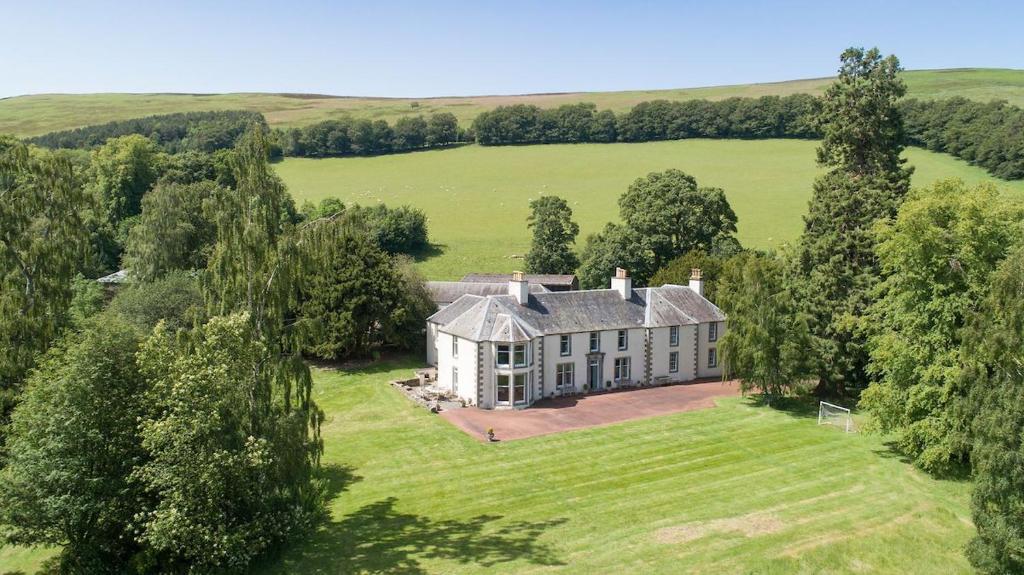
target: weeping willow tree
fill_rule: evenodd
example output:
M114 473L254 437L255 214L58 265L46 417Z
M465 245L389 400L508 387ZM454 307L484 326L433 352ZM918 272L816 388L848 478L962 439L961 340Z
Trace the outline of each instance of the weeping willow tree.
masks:
M0 138L0 424L4 421L15 401L24 379L39 354L46 350L67 324L69 307L72 296L72 282L88 250L88 236L84 230L80 214L89 207L90 198L85 192L74 171L72 163L64 154L32 151L12 138Z
M159 503L143 520L143 538L156 554L171 562L213 569L241 569L257 554L311 523L322 510L322 490L315 476L323 449L319 430L323 415L312 398L312 379L308 368L301 360L288 312L300 261L297 255L291 204L284 187L267 165L267 142L261 129L250 130L237 145L231 160L237 187L216 194L209 217L216 225L216 241L204 279L204 293L211 319L207 325L176 337L159 327L140 355L147 377L154 383L154 414L143 426L143 441L153 458L137 474Z
M222 190L213 205L211 217L217 228L216 243L208 265L205 284L206 297L211 315L227 315L240 312L248 314L252 331L267 347L267 360L254 367L254 373L266 380L265 393L276 392L287 413L297 410L308 418L307 440L319 444L320 412L311 396L312 382L309 370L301 358L297 332L291 329L290 313L302 260L296 241L294 206L283 184L268 165L269 143L263 130L254 125L240 140L230 160L237 187L231 190ZM320 450L314 450L315 457L309 463L317 465Z

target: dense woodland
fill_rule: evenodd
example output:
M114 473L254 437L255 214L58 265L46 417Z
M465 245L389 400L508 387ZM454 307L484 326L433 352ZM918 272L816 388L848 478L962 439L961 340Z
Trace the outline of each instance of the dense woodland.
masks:
M109 139L134 134L146 136L159 146L163 151L174 153L189 150L207 152L233 147L238 139L253 122L266 128L266 121L260 112L234 111L193 112L151 116L83 127L65 131L54 132L28 139L30 143L49 148L88 149L100 146Z
M464 140L465 136L459 127L455 116L449 113L435 113L426 118L421 115L400 118L393 125L383 120L355 119L348 117L315 123L305 127L274 131L276 138L286 155L300 157L332 157L377 155L448 146Z
M949 99L925 101L917 100L905 100L900 107L904 120L908 144L923 147L930 150L948 153L984 168L995 176L1010 180L1024 178L1024 109L998 101L983 103L959 97Z
M435 308L409 258L427 246L426 219L418 210L379 205L367 208L331 200L298 209L269 164L271 145L267 128L254 122L232 147L209 154L198 151L169 155L153 140L136 134L111 139L87 155L30 147L10 138L0 139L0 348L0 500L0 535L6 543L62 547L55 569L70 573L242 572L257 557L319 524L324 514L324 485L319 472L321 412L314 401L307 358L368 357L386 348L410 349L420 345L423 320ZM125 265L130 281L112 294L90 279Z

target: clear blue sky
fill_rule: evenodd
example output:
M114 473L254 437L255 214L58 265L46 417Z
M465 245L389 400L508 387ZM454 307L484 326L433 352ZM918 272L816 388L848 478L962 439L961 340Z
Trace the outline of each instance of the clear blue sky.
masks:
M1024 68L1024 1L975 2L875 0L778 2L714 1L589 2L548 0L543 2L430 0L409 2L248 1L89 1L3 0L0 21L0 96L50 92L218 92L241 91L309 92L345 95L416 96L669 88L783 80L832 75L840 51L849 45L878 46L885 52L898 55L906 68L989 67Z

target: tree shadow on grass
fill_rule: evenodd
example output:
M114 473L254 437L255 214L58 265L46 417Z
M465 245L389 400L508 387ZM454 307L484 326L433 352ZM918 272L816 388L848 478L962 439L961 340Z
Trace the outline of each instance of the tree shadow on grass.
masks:
M748 405L756 407L767 407L795 418L804 419L816 419L818 415L818 399L811 397L779 397L767 398L761 394L753 394L745 398Z
M328 464L321 467L317 478L324 483L324 501L329 503L340 494L348 490L351 485L362 480L362 477L354 473L354 468L346 465L334 464Z
M396 510L397 497L389 497L362 507L338 521L329 522L283 553L268 557L257 571L263 573L383 573L424 574L423 560L438 559L479 566L484 568L511 561L526 561L534 565L559 566L566 564L557 558L550 547L538 540L544 532L565 522L564 518L535 522L520 521L497 525L502 515L482 515L465 520L440 520ZM351 467L340 465L328 465L323 468L320 478L326 482L326 498L329 502L349 489L352 484L361 480Z
M443 255L448 246L445 244L429 243L426 247L410 255L411 255L415 262L421 262Z
M545 531L567 521L560 519L538 522L514 522L498 527L493 525L503 517L499 515L482 515L466 520L440 520L395 510L397 498L389 497L362 507L338 522L334 522L317 532L303 548L280 564L281 572L326 573L396 573L419 574L428 573L421 561L429 559L439 559L474 565L484 568L511 561L527 561L535 565L554 566L564 565L549 547L537 540Z

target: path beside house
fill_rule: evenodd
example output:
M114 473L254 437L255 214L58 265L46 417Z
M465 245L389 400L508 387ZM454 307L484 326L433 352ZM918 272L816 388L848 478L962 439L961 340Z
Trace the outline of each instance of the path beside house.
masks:
M531 407L520 410L484 410L473 407L442 411L441 416L470 435L483 442L487 428L493 428L498 440L512 440L680 412L713 407L715 398L740 395L739 385L736 381L723 382L716 380L710 382L692 383L582 396L540 400Z

